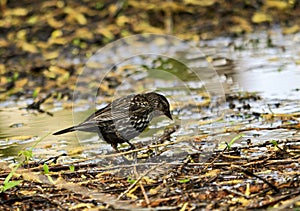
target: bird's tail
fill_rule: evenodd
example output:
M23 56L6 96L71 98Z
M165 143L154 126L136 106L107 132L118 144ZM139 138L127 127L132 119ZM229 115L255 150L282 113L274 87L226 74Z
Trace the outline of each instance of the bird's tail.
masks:
M60 135L65 133L72 132L76 130L74 126L67 128L56 132L52 134L55 135Z

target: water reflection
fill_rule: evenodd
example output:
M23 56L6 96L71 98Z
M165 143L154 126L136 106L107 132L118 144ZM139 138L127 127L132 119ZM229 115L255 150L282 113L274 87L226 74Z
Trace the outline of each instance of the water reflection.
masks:
M236 91L241 91L258 92L264 97L272 99L276 98L281 99L289 99L300 100L299 84L298 81L300 81L300 69L299 65L300 57L300 50L299 46L300 34L290 35L283 36L279 31L274 31L271 36L266 32L262 32L255 34L247 35L244 37L233 40L219 38L215 40L207 42L206 45L211 46L218 46L218 50L214 53L222 57L229 58L233 61L234 65L232 68L217 68L220 75L225 74L233 81L234 89L231 86L227 92ZM215 54L210 56L218 57ZM271 39L272 45L270 46L270 41Z
M172 141L188 137L192 140L194 136L201 134L209 134L216 131L221 131L224 127L232 125L246 127L252 124L256 126L267 123L243 116L239 119L226 114L234 113L228 108L228 104L212 96L207 106L194 106L204 104L207 99L199 95L204 93L220 95L224 93L229 93L242 91L257 92L263 97L263 101L251 102L251 110L246 114L251 116L251 112L270 112L268 104L273 103L280 103L280 107L271 109L275 112L291 113L299 111L300 87L299 83L300 79L299 63L300 59L300 45L294 45L289 36L285 38L276 35L272 39L275 46L267 49L267 39L265 34L249 35L248 40L259 38L261 41L255 45L240 39L234 40L223 37L212 41L202 42L201 48L207 57L216 58L211 61L220 76L215 78L214 73L206 64L209 59L202 55L191 54L187 51L180 51L174 47L174 54L179 55L196 70L201 70L201 81L181 63L177 63L169 59L151 57L134 57L118 66L129 75L118 88L119 95L130 92L136 92L153 87L158 87L167 94L171 101L175 123L182 126L172 137ZM71 109L64 109L61 103L50 105L45 105L44 109L54 113L53 117L43 114L39 114L19 108L27 106L27 101L20 102L9 101L1 103L0 118L0 155L4 160L11 159L21 150L31 147L38 138L58 130L74 124ZM99 154L107 154L112 152L110 145L99 139L96 134L75 132L60 137L49 135L36 147L34 154L38 157L47 157L66 152L73 157L87 157ZM226 134L207 138L204 142L198 141L184 142L180 145L176 145L168 151L164 152L162 156L173 157L175 153L179 154L183 152L190 153L197 149L212 149L216 140L230 141L235 135ZM172 123L161 118L152 122L150 128L132 143L153 143L166 127ZM75 123L80 122L94 111L95 103L77 101L74 109L75 115ZM262 132L253 141L259 143L273 138L288 138L294 135L293 131L280 130L275 132ZM176 67L172 72L183 80L178 80L167 71L158 75L156 70ZM238 144L246 144L246 139L253 137L258 133L247 132ZM143 65L138 71L134 68L122 69L122 66L128 66L133 63ZM101 98L97 100L98 106L102 106L108 103ZM205 120L212 120L212 124L200 125ZM244 45L242 49L237 50L232 47ZM220 91L219 82L223 82L223 87ZM217 121L222 115L226 116L223 120ZM123 55L127 51L121 51ZM151 64L152 59L156 61Z

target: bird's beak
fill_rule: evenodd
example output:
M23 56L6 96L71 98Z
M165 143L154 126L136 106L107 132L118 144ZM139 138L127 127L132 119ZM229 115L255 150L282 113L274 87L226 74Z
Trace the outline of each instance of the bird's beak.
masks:
M173 120L172 116L170 112L171 111L168 111L164 113L166 116L172 120Z

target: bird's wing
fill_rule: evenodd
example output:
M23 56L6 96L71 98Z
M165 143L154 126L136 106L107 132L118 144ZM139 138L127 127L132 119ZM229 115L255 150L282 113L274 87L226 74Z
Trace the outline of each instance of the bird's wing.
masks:
M127 118L128 116L142 114L151 112L149 111L150 107L148 101L143 99L138 99L139 103L131 105L131 101L135 98L144 98L140 95L129 95L129 96L122 98L116 100L109 104L105 107L101 109L100 109L93 114L88 117L83 123L88 123L86 122L93 123L98 123L98 125L102 123L103 122L112 121L120 119Z
M80 124L74 127L78 130L89 130L98 126L100 126L104 124L109 121L115 121L120 119L127 118L130 116L141 116L141 114L147 114L151 112L150 109L149 111L150 106L148 106L147 101L143 101L143 105L131 105L131 101L136 96L132 95L126 97L118 99L117 99L103 108L100 109L91 115L84 121Z
M130 103L133 97L134 96L126 96L128 97L121 98L114 101L103 108L100 109L88 117L83 123L92 122L99 122L97 123L105 122L128 117L129 113Z

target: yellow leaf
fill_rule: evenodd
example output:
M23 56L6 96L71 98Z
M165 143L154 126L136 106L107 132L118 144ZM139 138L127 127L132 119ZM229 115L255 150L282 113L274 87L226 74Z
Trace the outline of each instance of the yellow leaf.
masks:
M57 74L64 74L68 71L60 67L56 66L50 66L49 69L49 71L53 72Z
M22 190L18 191L18 193L24 195L24 196L28 195L32 195L36 194L37 191L32 190L32 191L25 190Z
M165 33L164 29L156 27L154 27L145 22L142 22L139 24L134 25L134 31L139 32L152 33L161 34Z
M130 19L127 17L123 15L122 15L118 17L116 21L117 25L119 26L123 26L127 23L130 22Z
M24 140L28 140L32 138L32 136L12 136L14 137L10 137L9 140L19 140L23 141Z
M8 41L4 39L0 39L0 47L6 47L10 44L9 43Z
M173 1L163 1L160 3L160 7L153 8L157 10L157 9L161 10L159 9L164 9L164 10L168 9L174 11L181 11L192 12L188 10L190 9L188 9L181 4L177 3Z
M248 32L252 32L252 27L250 23L244 18L239 16L236 16L232 17L232 20L239 25L235 25L231 27L231 31L239 33L239 32L243 32L244 31L250 33Z
M63 85L69 82L70 74L71 73L68 72L64 73L61 77L60 76L57 80L58 85Z
M276 0L266 0L265 3L266 7L271 8L276 8L282 10L289 8L289 5L288 1Z
M47 22L52 28L63 28L61 27L65 24L63 22L59 21L58 21L52 16L48 16L47 18L46 16Z
M241 184L245 181L241 180L232 180L228 181L223 181L218 183L218 185L230 185Z
M184 3L187 4L195 5L199 6L206 7L213 5L216 1L217 0L184 0Z
M62 38L63 34L62 30L54 30L51 34L51 35L48 40L48 44L52 45L54 44L63 45L67 43L68 42L63 36Z
M145 1L143 1L137 0L139 1L133 0L129 1L128 0L128 5L129 5L135 8L136 9L151 10L159 7L156 6L158 5L156 4Z
M149 192L151 195L155 195L161 190L161 186L157 186L157 187L150 189Z
M95 205L91 203L81 203L77 204L68 208L71 210L86 210L83 208L90 209L92 208L95 207Z
M26 36L27 32L26 29L22 29L24 30L19 30L16 35L17 39L22 40L26 40Z
M213 170L209 171L203 176L208 177L213 177L218 175L219 173L220 175L220 170L218 169Z
M55 50L57 51L53 51L51 52L47 51L43 53L43 56L45 60L49 60L57 58L59 55L59 50Z
M111 32L112 31L104 27L101 28L97 29L96 32L103 35L104 36L109 39L113 39L114 38L114 34Z
M296 24L293 26L284 28L283 31L284 34L293 34L299 32L299 28L300 29L298 25Z
M139 187L137 184L135 187L126 194L126 196L131 198L132 199L138 199L138 197L137 196L133 194Z
M18 80L15 82L15 86L18 88L23 88L25 84L26 85L28 81L28 79L27 78L23 78L25 79Z
M66 38L62 37L57 37L59 38L52 38L48 39L48 43L51 45L55 44L60 45L64 45L68 43L68 40Z
M41 18L35 15L34 15L30 17L27 21L28 24L33 25L37 23L39 20Z
M269 15L265 13L260 12L256 12L252 17L252 22L255 23L271 22L272 21L272 17Z
M94 36L92 32L86 28L78 28L77 30L76 28L75 36L76 38L91 39L89 40L93 39Z
M68 150L68 155L70 155L70 156L79 154L83 152L83 148L79 146L80 147L71 148L73 149Z
M55 30L51 33L51 37L54 38L61 37L63 34L62 30Z
M50 71L44 71L43 74L45 77L50 78L55 78L56 76L56 74Z
M185 202L182 206L180 210L181 211L189 210L188 208L187 210L188 202Z
M108 9L110 15L114 15L117 10L118 9L116 4L111 4Z
M143 177L142 181L146 184L152 184L158 182L156 180L149 178L151 177L146 176L144 177Z
M60 8L64 7L64 2L62 1L41 1L41 8L45 9L45 8L58 6L56 7Z
M68 14L69 15L68 18L69 19L73 20L74 19L81 25L85 25L87 23L87 19L85 18L84 14L80 13L79 11L75 10L74 9L70 7L66 7L64 10L64 12Z
M4 64L0 64L0 74L4 74L6 72L6 68ZM0 81L1 83L1 79L0 77Z
M39 49L47 49L49 46L50 45L46 42L42 41L38 41L37 40L36 45Z
M21 45L20 45L23 50L31 53L37 53L38 51L38 50L35 45L31 44L32 43L22 42Z
M246 189L244 194L247 196L250 196L251 192L250 188L250 184L248 182L246 185Z
M86 25L87 21L87 20L83 14L80 13L76 15L75 18L80 25Z
M43 183L42 180L43 182L43 177L41 177L40 178L39 173L25 172L20 172L24 180L29 181L37 182L39 183Z
M16 8L12 9L7 9L5 12L6 17L7 15L16 16L26 16L28 14L28 10L24 8Z

